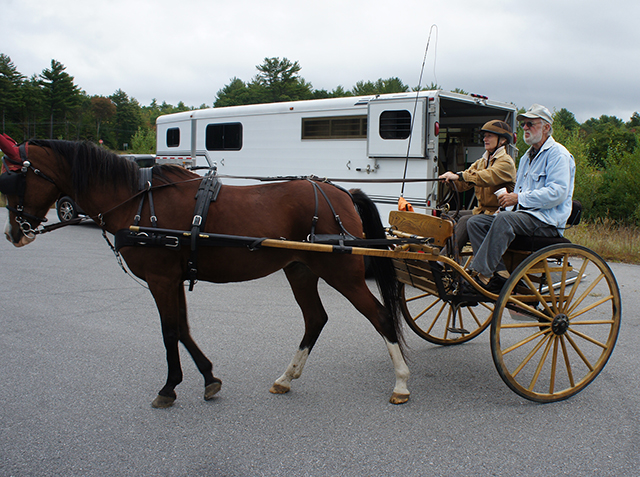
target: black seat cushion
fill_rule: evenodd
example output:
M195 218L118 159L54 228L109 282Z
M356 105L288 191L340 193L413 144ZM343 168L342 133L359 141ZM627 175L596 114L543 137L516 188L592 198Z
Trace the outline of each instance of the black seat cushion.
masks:
M512 250L527 251L531 252L539 250L550 245L562 243L570 243L572 242L568 239L562 236L554 237L532 236L516 235L516 237L509 247Z

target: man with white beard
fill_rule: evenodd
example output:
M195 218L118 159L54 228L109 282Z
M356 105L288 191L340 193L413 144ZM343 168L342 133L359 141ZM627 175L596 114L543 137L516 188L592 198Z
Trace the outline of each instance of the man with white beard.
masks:
M474 215L467 223L469 237L474 253L474 258L470 268L478 274L476 281L491 293L499 293L507 279L495 272L500 266L502 257L516 235L530 235L553 237L561 235L572 210L572 196L574 188L575 168L574 158L564 146L556 142L551 135L553 118L549 110L543 106L534 103L525 113L518 115L516 119L520 122L524 131L524 140L530 147L520 160L514 192L501 195L498 200L501 208L495 215ZM474 288L467 284L464 288L467 293Z

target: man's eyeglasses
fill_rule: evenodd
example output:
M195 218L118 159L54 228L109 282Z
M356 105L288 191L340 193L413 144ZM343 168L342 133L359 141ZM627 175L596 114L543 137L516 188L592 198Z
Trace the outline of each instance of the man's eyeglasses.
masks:
M538 124L531 121L526 121L528 122L524 122L520 123L520 126L524 129L525 126L529 128L532 128L536 126Z

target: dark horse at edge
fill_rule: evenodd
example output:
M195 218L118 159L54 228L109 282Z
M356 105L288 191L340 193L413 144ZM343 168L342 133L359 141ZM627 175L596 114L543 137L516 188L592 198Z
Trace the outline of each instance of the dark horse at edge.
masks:
M373 325L386 343L395 371L395 383L390 402L400 405L409 399L407 383L410 374L403 355L397 280L389 258L373 257L375 277L385 304L381 304L365 283L365 266L362 256L283 249L221 246L198 248L197 279L217 283L246 281L262 277L283 269L304 318L305 332L292 361L270 389L271 393L287 393L290 389L292 380L300 377L307 358L328 319L318 292L319 277L347 298ZM140 203L139 198L132 199L139 191L140 169L133 163L91 143L48 140L36 140L29 143L26 156L5 164L11 170L22 170L24 185L20 188L11 186L15 172L3 182L9 215L4 235L16 246L26 245L35 238L34 232L58 197L68 195L74 198L80 207L106 231L113 234L131 225ZM379 238L385 235L375 204L361 191L349 193L328 183L314 182L327 195L316 200L317 192L310 180L293 180L248 186L222 186L216 199L210 206L203 232L210 233L303 241L309 235L314 214L318 217L316 234L337 234L341 232L332 212L331 205L347 231L355 237ZM204 378L206 400L210 399L220 390L221 380L213 376L211 362L194 341L189 331L184 283L188 273L189 250L186 246L177 251L161 247L123 247L120 252L132 273L147 283L159 311L168 366L167 381L153 402L153 407L170 407L176 399L175 387L183 380L178 345L181 341ZM201 177L180 167L155 165L153 169L153 198L158 227L175 230L190 230L195 201ZM140 226L151 226L149 204L145 200ZM17 157L15 148L6 152L8 157Z

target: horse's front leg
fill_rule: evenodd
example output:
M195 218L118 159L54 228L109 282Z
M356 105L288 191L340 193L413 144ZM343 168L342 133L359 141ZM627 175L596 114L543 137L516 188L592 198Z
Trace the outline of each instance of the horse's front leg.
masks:
M182 283L166 280L147 280L149 287L157 306L160 315L164 345L165 345L168 370L168 374L166 383L152 402L152 406L156 408L166 408L172 406L176 398L175 388L183 379L178 346L180 338L180 295Z
M213 376L212 369L212 363L200 349L191 336L189 327L186 300L184 286L179 287L180 335L180 340L192 357L198 369L204 377L204 400L211 400L217 392L221 389L221 380Z

